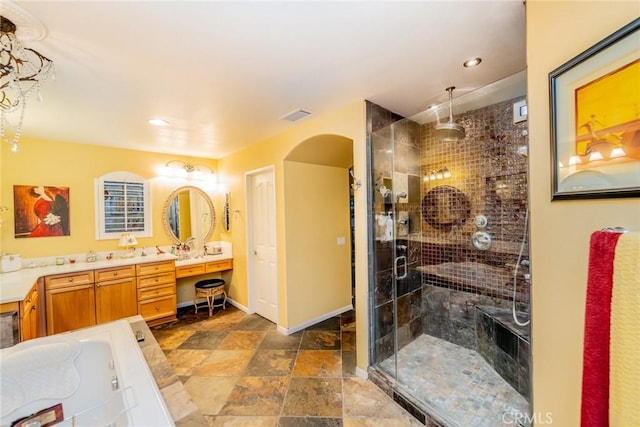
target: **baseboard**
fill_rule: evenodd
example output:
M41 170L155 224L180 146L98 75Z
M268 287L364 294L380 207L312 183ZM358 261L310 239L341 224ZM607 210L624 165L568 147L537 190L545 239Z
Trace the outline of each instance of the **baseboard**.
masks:
M341 308L328 313L322 315L310 320L303 323L290 328L285 328L279 325L277 326L277 330L285 335L289 335L305 329L316 324L335 316L343 313L353 309L353 307L351 304Z
M227 298L227 303L228 303L234 306L242 311L246 313L250 313L248 307L246 307L240 304L234 300L230 298Z
M236 307L242 311L246 313L250 313L249 312L248 308L238 303L230 298L227 298L227 303L232 305ZM193 302L191 301L186 301L177 304L177 308L192 307L193 307ZM203 299L202 299L202 301L207 301Z
M368 380L368 371L366 370L364 370L358 367L356 367L356 372L355 372L358 377L366 380L367 378Z

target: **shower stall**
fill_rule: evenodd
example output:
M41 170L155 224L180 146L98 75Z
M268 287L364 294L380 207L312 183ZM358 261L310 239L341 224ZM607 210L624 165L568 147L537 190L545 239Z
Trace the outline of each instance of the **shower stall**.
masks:
M446 104L405 119L373 103L367 103L369 171L371 175L369 218L370 222L370 308L370 378L418 418L429 425L466 426L529 425L529 297L527 157L526 76L521 72L482 88L459 96ZM449 117L447 138L437 131L443 117Z

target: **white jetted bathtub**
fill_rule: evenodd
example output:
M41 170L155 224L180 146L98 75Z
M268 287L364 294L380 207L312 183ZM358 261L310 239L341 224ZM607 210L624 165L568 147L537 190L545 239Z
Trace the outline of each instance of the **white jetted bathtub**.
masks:
M62 403L63 422L59 426L170 426L174 424L127 320L120 320L76 331L28 341L0 351L0 388L1 426L10 426L14 421Z

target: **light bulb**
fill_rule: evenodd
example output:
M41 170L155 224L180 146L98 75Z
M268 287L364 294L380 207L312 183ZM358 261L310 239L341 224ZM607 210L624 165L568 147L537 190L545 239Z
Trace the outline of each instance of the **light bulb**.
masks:
M614 148L613 148L610 154L610 158L615 158L627 156L624 150L620 147L616 147Z
M573 166L574 165L581 164L582 162L578 155L572 155L569 159L569 165Z
M589 161L591 161L602 160L603 158L602 154L598 151L593 151L589 156Z

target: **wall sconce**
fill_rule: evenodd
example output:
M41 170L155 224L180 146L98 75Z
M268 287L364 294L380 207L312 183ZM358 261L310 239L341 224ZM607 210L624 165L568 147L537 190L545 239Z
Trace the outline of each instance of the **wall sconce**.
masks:
M207 181L212 183L216 183L216 177L214 171L209 166L201 164L193 164L178 160L171 160L162 167L160 173L162 176L187 179L201 181Z
M443 167L443 168L437 171L433 170L426 175L425 175L423 180L426 182L451 178L451 174L447 167Z
M362 184L361 180L357 179L354 174L353 169L350 169L350 174L353 179L353 181L351 185L352 190L355 191L359 189L362 185Z

